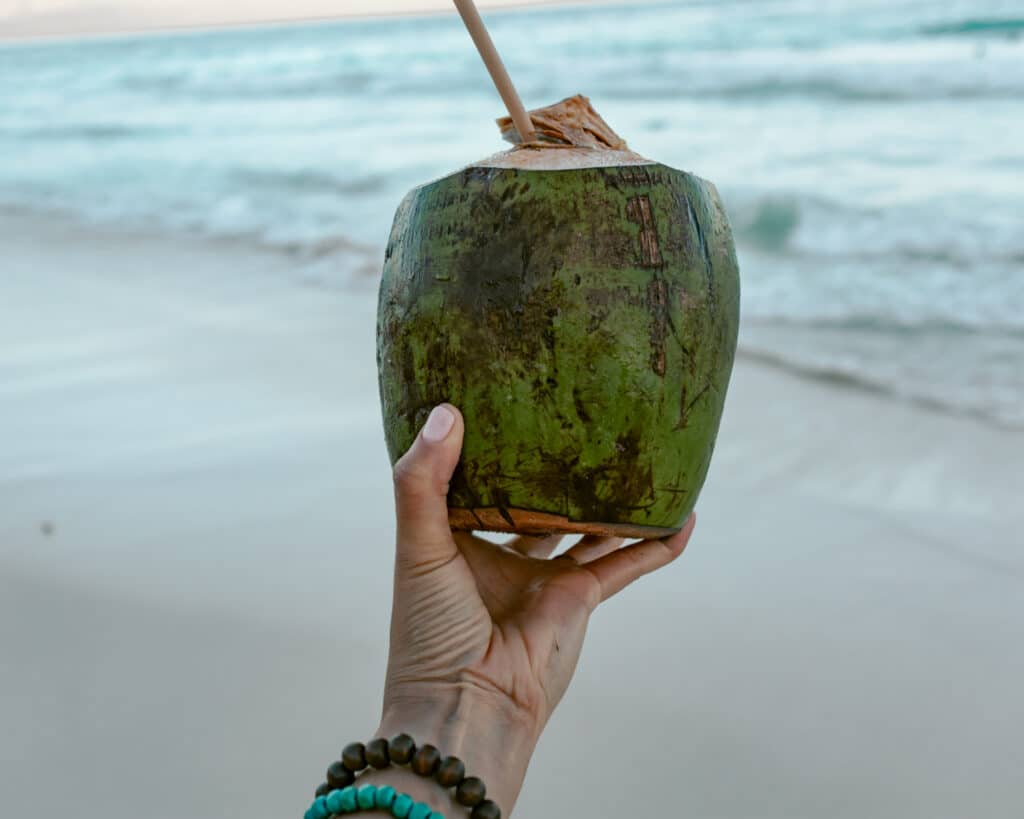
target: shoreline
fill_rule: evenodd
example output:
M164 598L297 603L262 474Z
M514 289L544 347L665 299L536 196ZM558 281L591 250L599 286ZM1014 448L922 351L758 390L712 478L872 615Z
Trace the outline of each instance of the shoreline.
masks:
M746 348L741 343L737 349L736 357L761 367L778 371L792 377L811 383L823 384L840 391L847 391L874 396L881 400L908 405L926 413L974 422L982 426L1011 433L1020 434L1024 429L1018 424L1006 421L991 413L966 407L958 407L942 403L925 397L901 394L893 388L866 380L844 372L824 367L806 366L789 360L777 353Z
M181 228L129 225L117 225L111 220L91 220L59 208L0 203L0 236L10 231L58 231L116 243L121 241L183 244L192 247L205 247L215 251L253 255L271 264L275 262L295 265L293 284L307 285L318 277L302 275L319 272L316 267L326 260L335 263L343 272L335 278L340 285L361 288L366 281L372 280L375 287L383 257L383 244L379 247L361 244L343 237L331 243L328 251L319 246L306 247L297 242L276 244L264 242L253 234L219 235Z
M313 289L360 290L377 288L384 249L350 242L347 238L335 249L323 252L316 248L266 244L251 236L218 236L183 230L165 230L132 226L118 227L106 222L91 222L61 210L0 204L0 230L4 230L4 223L18 231L48 230L57 229L103 238L115 243L121 240L134 241L174 242L237 253L251 254L295 265L286 278L294 285ZM808 383L825 385L835 389L874 396L882 400L912 406L926 413L971 421L994 430L1017 434L1024 433L1024 426L1002 419L994 412L944 403L922 396L901 393L889 385L868 380L857 375L824 366L808 365L786 358L782 352L747 346L741 334L736 353L737 361L747 361L759 367L768 368Z

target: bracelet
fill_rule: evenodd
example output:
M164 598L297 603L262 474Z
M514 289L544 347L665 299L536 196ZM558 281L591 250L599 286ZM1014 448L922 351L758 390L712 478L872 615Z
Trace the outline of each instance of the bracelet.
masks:
M389 786L379 788L372 785L354 786L357 774L369 767L380 770L393 765L407 765L419 776L432 779L445 788L455 788L455 801L471 809L470 819L501 819L501 813L496 803L486 798L485 782L476 777L467 777L464 763L455 756L442 757L438 749L429 743L418 748L412 737L401 733L390 740L379 738L365 744L357 742L346 745L340 758L327 768L327 779L316 789L314 802L305 815L305 819L326 819L331 815L370 810L388 809L398 819L444 819L443 815L433 811L424 803L417 803L407 794L399 794Z
M406 793L399 794L392 786L379 787L372 785L365 785L360 787L348 786L317 797L311 807L306 811L304 819L326 819L332 815L352 813L368 810L389 810L396 819L445 819L443 815L433 811L426 803L414 801L413 797Z

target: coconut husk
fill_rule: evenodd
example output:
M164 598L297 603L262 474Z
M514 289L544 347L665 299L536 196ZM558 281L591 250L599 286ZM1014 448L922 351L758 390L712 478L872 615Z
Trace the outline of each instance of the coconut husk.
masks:
M628 151L628 146L594 109L586 96L577 94L552 105L527 112L535 129L536 139L526 143L520 143L520 137L510 117L506 116L497 120L503 139L526 148L546 148L552 145L600 150Z

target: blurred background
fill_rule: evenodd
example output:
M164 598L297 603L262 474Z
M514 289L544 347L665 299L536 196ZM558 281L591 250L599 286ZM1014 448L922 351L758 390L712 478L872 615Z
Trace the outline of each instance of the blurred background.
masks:
M0 1L0 725L0 806L31 814L59 783L83 816L151 816L296 815L340 744L375 728L388 612L391 510L374 366L375 288L392 214L406 190L498 151L500 102L458 17L443 2L220 2ZM538 4L484 14L527 108L583 92L636 152L716 182L736 231L743 286L740 356L695 538L684 560L599 613L578 679L540 747L517 816L635 813L630 789L609 782L587 753L615 742L638 748L622 778L646 783L645 808L711 817L1014 816L1020 809L1021 732L1024 728L1024 516L1019 499L1024 427L1024 14L1019 2L731 0L717 2Z

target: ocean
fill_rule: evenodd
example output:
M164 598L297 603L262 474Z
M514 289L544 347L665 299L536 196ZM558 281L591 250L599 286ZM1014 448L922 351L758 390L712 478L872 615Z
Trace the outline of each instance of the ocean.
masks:
M724 0L720 1L551 7L486 14L488 24L528 107L538 107L584 92L608 121L641 154L713 180L722 193L736 233L743 285L741 354L853 389L866 389L999 425L1024 426L1024 10L1019 1ZM86 222L255 243L294 257L297 285L344 286L377 274L395 206L408 189L504 148L493 121L502 107L458 18L453 14L16 44L0 46L0 208L66 215Z

